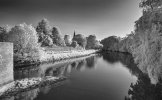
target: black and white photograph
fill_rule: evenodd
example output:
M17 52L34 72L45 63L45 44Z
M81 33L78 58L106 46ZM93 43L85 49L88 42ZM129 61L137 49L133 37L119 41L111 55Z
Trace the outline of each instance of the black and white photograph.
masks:
M162 0L0 0L0 100L162 100Z

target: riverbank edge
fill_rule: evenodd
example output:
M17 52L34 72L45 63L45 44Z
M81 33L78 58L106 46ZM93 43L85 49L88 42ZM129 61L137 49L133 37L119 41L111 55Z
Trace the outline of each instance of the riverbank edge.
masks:
M10 97L19 93L31 90L36 88L43 87L49 85L53 85L63 83L67 80L69 79L66 77L57 77L59 78L55 77L57 78L50 76L51 77L47 76L46 78L31 78L27 79L27 78L22 79L13 81L1 87L0 88L0 99L3 98L5 98ZM57 61L53 63L50 63L50 65L45 67L44 68L56 65L69 62L71 63L75 60L78 60L76 61L84 59L88 57L94 56L98 55L95 53L93 54L89 54L91 55L76 58L68 59ZM24 70L26 69L22 69L20 70ZM46 80L41 80L44 79ZM23 84L26 83L28 84ZM27 68L26 70L28 70ZM25 87L27 88L24 88Z
M65 77L59 77L61 78L57 77L47 77L45 78L37 78L23 79L14 81L1 87L0 92L0 99L4 98L8 98L22 92L31 90L32 89L33 89L46 86L49 85L58 84L58 83L66 81L67 78Z
M99 53L106 52L112 52L121 53L128 54L132 55L132 53L124 51L120 51L108 50L100 50Z
M57 52L50 50L51 51L39 50L39 58L38 58L35 60L27 59L29 60L14 61L15 65L14 64L14 68L21 68L29 66L36 66L43 63L54 62L63 60L77 58L86 56L97 53L100 51L98 50L74 50L61 52Z

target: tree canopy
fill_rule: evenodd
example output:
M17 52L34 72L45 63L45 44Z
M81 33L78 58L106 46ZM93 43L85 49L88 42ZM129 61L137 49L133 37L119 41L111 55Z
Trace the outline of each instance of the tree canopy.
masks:
M66 46L70 46L71 44L71 40L70 35L66 35L65 34L64 39Z
M102 48L102 44L99 44L101 43L97 40L95 35L89 35L87 38L87 42L86 49L101 49Z
M52 36L51 36L53 40L53 44L60 46L65 46L65 42L61 35L61 30L60 32L59 28L55 27L53 27L52 32Z
M78 34L73 37L73 41L76 41L79 45L80 46L84 48L86 47L87 41L85 37L81 34Z
M10 42L14 43L14 51L17 52L29 52L33 49L37 48L38 46L38 39L37 34L34 27L30 25L28 25L24 23L25 24L21 24L12 28L10 32L9 32L4 40L6 42Z
M139 7L147 9L151 8L152 9L155 7L157 7L161 5L161 0L141 0L140 5L139 3Z

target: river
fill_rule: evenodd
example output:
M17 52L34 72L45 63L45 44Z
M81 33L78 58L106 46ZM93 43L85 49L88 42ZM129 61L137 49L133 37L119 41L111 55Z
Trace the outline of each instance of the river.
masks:
M45 64L31 68L23 70L16 70L14 75L14 79L16 80L26 78L40 77L47 76L64 76L68 78L66 80L56 84L50 85L44 87L40 87L27 91L22 92L18 94L4 99L5 100L132 100L130 99L137 100L160 100L162 96L156 96L161 93L156 93L157 89L158 89L157 85L153 85L150 83L150 79L138 69L138 67L134 64L132 56L128 54L119 53L111 52L106 52L108 53L104 53L92 55L87 57L83 57L74 59L62 61L53 63ZM158 98L156 99L149 99L151 98ZM149 94L152 93L151 95Z

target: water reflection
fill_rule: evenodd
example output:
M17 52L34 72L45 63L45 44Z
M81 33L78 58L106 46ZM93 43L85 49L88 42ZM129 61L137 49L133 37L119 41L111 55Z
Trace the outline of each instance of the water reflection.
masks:
M134 85L133 82L130 86L130 89L128 91L128 96L125 97L125 100L162 100L162 85L159 81L155 86L155 84L151 84L150 77L149 79L148 75L144 74L140 74L138 77L138 79L136 83Z
M20 70L15 70L14 77L15 80L18 80L26 78L43 77L48 76L52 76L59 77L64 76L69 77L69 73L70 74L72 69L74 69L78 71L81 71L85 68L82 68L87 66L85 65L89 65L86 67L93 68L94 62L95 64L95 59L97 59L97 56L92 55L94 56L85 57L69 60L70 61L59 62L52 64L44 64L37 67L33 67L35 69L32 69L32 67L26 68L28 69ZM52 88L56 88L56 87L64 84L68 82L67 80L66 82L64 82L53 85L43 87L39 87L35 89L29 90L31 91L27 91L17 94L17 95L5 98L2 100L35 100L33 99L37 98L38 94L47 94Z
M115 52L109 52L101 54L103 55L103 59L109 63L113 63L120 62L126 66L123 67L125 67L129 70L131 74L137 76L138 78L138 75L142 73L142 71L138 69L137 65L135 64L133 59L132 55L125 53L121 53L117 52L119 53Z
M137 76L137 80L136 83L131 83L130 87L128 91L128 96L125 96L125 100L162 100L162 85L160 81L156 84L152 84L150 77L150 76L146 75L148 74L142 73L142 71L138 69L138 68L135 63L134 65L133 58L130 56L132 55L120 53L114 53L110 52L112 53L107 53L105 54L104 52L103 58L109 62L114 63L117 61L119 61L128 66L124 66L127 67L132 74ZM115 54L115 58L114 56Z
M96 55L68 60L66 61L56 62L52 64L43 64L36 68L32 69L27 69L22 71L20 70L15 70L15 79L19 79L37 77L53 76L60 77L64 76L68 77L68 80L56 84L43 87L39 87L35 89L28 91L23 92L11 97L3 99L6 100L48 100L54 100L52 99L61 100L92 100L90 99L97 100L152 100L162 100L161 92L162 94L162 87L160 83L155 85L151 84L150 79L147 75L142 73L134 63L131 55L127 54L112 52L106 52L108 53L103 53Z

